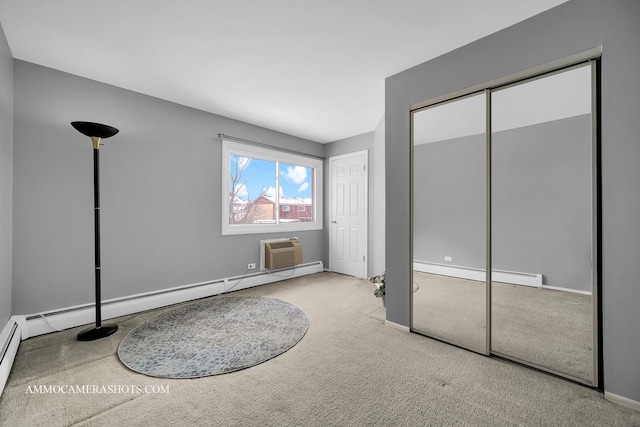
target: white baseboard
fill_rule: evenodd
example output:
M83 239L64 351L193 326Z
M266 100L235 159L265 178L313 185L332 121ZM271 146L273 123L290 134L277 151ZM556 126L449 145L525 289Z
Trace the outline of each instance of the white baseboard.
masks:
M0 396L1 396L10 373L21 339L21 333L19 325L14 321L11 318L0 334Z
M544 289L555 290L566 292L575 293L585 295L592 295L592 291L586 291L568 288L544 285L543 286Z
M102 320L106 320L135 313L215 295L315 273L324 271L322 261L317 261L283 269L271 271L264 271L246 275L193 284L152 292L133 295L125 297L102 301L101 308ZM50 311L15 317L21 328L22 339L88 324L95 322L95 304L87 304Z
M385 320L385 325L391 327L391 328L399 330L403 332L410 332L410 328L406 326L394 322L388 321L390 320Z
M633 400L629 398L605 391L604 394L605 399L620 405L640 412L640 402Z

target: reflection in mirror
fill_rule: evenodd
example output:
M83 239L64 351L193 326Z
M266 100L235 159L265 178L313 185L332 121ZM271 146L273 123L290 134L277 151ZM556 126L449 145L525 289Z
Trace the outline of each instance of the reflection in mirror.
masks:
M486 352L486 220L486 157L485 153L486 99L484 93L414 112L412 116L413 140L413 273L414 291L412 295L412 330L482 353Z
M592 238L593 228L592 222L591 67L587 65L578 68L492 92L492 198L491 352L589 383L593 380Z

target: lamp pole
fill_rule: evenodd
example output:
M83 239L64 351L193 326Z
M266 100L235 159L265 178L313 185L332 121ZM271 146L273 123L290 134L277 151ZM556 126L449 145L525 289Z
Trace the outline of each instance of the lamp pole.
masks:
M78 334L77 339L81 341L89 341L94 340L108 336L116 332L119 326L115 324L102 324L101 307L101 267L100 244L100 192L99 169L99 152L102 139L108 138L118 133L119 130L110 126L91 122L72 122L71 125L77 130L83 134L91 138L93 146L94 193L94 242L95 264L95 308L96 318L95 327L84 330Z

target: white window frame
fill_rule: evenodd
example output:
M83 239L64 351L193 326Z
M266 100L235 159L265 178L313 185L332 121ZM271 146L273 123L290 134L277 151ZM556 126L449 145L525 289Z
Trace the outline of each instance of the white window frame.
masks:
M294 154L279 150L265 148L223 139L222 144L222 169L221 231L222 235L249 234L277 232L288 232L314 230L323 230L323 160ZM287 222L271 224L229 224L229 181L230 177L229 160L231 155L254 158L312 168L314 172L312 193L313 207L312 213L315 221L311 222ZM276 189L280 178L276 175ZM279 203L276 211L279 211ZM278 175L278 168L275 173Z

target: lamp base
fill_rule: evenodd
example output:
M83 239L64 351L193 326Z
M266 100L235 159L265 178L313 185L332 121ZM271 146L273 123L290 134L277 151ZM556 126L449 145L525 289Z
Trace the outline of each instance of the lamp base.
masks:
M88 329L81 331L77 336L78 341L90 341L106 337L111 335L117 331L119 325L113 324L105 324L100 327L96 327Z

